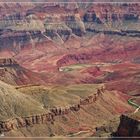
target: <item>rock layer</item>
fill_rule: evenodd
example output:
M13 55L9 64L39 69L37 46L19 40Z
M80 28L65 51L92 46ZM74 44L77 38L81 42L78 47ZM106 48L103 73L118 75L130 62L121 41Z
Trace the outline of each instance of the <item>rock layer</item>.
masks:
M0 67L14 66L17 66L18 64L14 59L10 58L1 58L0 61Z
M104 87L101 87L103 88L97 90L97 93L94 94L87 97L88 98L82 99L81 99L79 103L65 108L57 108L59 107L49 109L49 113L45 114L38 114L31 116L23 117L19 117L4 121L0 121L0 132L6 132L14 129L18 129L24 127L31 126L35 124L45 124L49 122L53 124L55 121L55 116L62 116L70 113L71 112L76 111L76 112L80 110L81 106L82 106L94 103L104 92Z
M120 119L120 124L117 131L116 135L118 136L125 137L139 137L140 135L140 128L139 130L140 124L140 120L132 118L128 116L124 115L122 115Z

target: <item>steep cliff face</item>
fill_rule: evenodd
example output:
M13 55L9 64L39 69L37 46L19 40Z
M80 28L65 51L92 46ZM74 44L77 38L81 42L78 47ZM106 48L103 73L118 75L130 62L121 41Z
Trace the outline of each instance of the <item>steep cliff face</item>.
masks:
M85 33L85 29L84 24L81 19L79 14L55 14L51 15L47 15L46 18L45 26L46 30L47 36L50 36L52 38L55 36L59 37L60 35L60 38L64 41L66 41L72 34L72 33L79 36L82 36L83 33Z
M139 39L136 41L135 41L129 42L122 39L118 40L112 38L112 41L109 41L110 36L104 36L102 40L100 37L100 45L98 44L93 44L98 46L98 49L96 46L94 49L94 47L87 49L85 48L80 50L75 53L71 53L67 54L58 60L57 63L58 66L62 66L72 64L81 63L85 63L93 61L95 62L98 61L111 62L116 61L117 63L118 59L118 58L123 61L130 60L134 59L137 55L138 57L139 49L138 45L139 43ZM113 44L111 45L109 45L109 42ZM93 45L92 44L92 43L88 45L89 46ZM132 43L132 42L133 42L133 46ZM105 47L100 47L103 46Z
M12 51L16 54L20 52L21 50L25 45L30 43L32 46L33 49L35 46L35 42L40 40L42 37L43 39L43 37L40 31L28 31L30 32L26 31L4 31L4 32L0 37L0 50L2 51L7 50Z
M21 48L27 44L32 43L32 47L37 42L42 41L45 39L49 39L53 40L57 44L63 44L74 34L81 37L87 32L100 33L115 35L125 36L140 37L139 24L139 14L140 8L139 4L94 4L90 4L90 6L83 6L79 4L73 3L74 6L67 4L65 4L49 3L44 5L40 4L35 5L33 4L12 4L11 6L7 5L1 4L1 9L6 9L0 15L1 20L0 25L1 32L0 33L0 42L1 50L7 48L18 53ZM16 9L15 11L12 9Z
M120 124L117 131L116 135L118 136L125 137L139 137L140 135L140 120L137 119L139 118L135 119L125 115L122 115L120 119Z
M65 43L63 42L66 41L72 33L72 30L63 22L59 20L61 19L56 19L54 15L54 17L51 16L51 18L50 16L51 20L48 20L46 19L45 25L46 35L57 42L60 42L61 44ZM49 17L47 18L49 19Z
M70 113L79 111L81 107L82 106L83 106L94 103L104 92L104 88L100 89L98 89L97 93L94 94L89 96L84 99L80 99L80 102L77 104L71 105L65 108L57 107L49 109L49 113L45 114L40 114L31 116L23 117L22 116L17 118L13 118L5 121L0 121L0 132L10 131L11 130L18 129L23 127L32 126L36 124L44 124L48 122L54 123L55 119L55 116L61 116L66 115Z
M90 7L92 8L89 8L83 17L83 22L84 20L86 30L90 32L97 33L109 34L114 35L125 36L140 37L139 26L140 21L139 19L140 11L139 4L113 4L115 5L107 4L96 4L93 6Z
M74 34L80 36L81 36L85 33L85 29L84 24L81 19L79 14L56 14L50 15L46 14L44 19L43 21L38 18L40 17L36 14L31 14L27 16L26 16L21 20L17 21L19 22L18 24L16 19L5 21L3 18L2 21L8 22L12 22L13 25L11 25L7 26L7 29L3 29L3 27L2 26L0 37L1 47L2 45L1 50L8 49L11 51L15 51L17 53L27 44L31 43L34 48L36 42L42 42L47 39L54 41L56 44L58 43L62 44L70 37Z
M139 13L140 15L139 9L140 11L139 6L139 4L135 3L137 4L121 4L117 3L119 4L113 4L115 5L109 4L95 4L90 7L85 14L84 17L83 16L85 22L93 22L101 24L105 24L105 23L111 26L114 23L112 22L119 21L121 24L121 22L135 20L136 22L139 18Z

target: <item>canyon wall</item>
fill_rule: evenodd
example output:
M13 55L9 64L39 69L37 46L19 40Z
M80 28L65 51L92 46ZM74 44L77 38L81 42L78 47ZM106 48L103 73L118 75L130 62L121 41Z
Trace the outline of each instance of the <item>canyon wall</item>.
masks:
M104 45L104 48L99 48L101 47L97 44L99 47L97 51L97 49L93 47L88 49L84 48L80 50L76 53L70 53L63 56L58 60L56 64L57 64L58 67L64 66L72 64L84 63L88 63L92 61L97 61L110 62L118 61L118 58L122 60L131 60L135 58L139 53L139 40L135 41L133 41L133 45L131 44L132 42L125 41L120 39L121 40L115 41L115 38L113 42L110 43L114 44L111 46L105 43L108 42L109 38L110 37L106 36L105 37L101 42L102 45ZM122 45L123 42L123 47Z
M94 103L104 92L104 87L100 88L102 89L97 89L97 93L94 94L89 96L88 97L84 99L80 99L80 102L77 104L66 107L65 108L57 107L49 109L48 113L41 114L37 114L32 116L22 117L23 116L15 118L4 121L0 121L0 132L6 132L14 129L18 129L23 127L32 126L35 124L45 124L49 122L53 124L55 121L55 116L60 116L65 115L74 111L75 112L79 111L82 106Z
M32 46L33 48L34 46L35 39L37 41L39 41L42 37L43 39L42 33L41 35L41 31L5 31L0 37L0 51L4 50L8 50L7 49L16 53L18 53L24 46L25 45L30 43Z
M14 59L10 58L0 58L0 67L14 66L18 65L18 64Z
M128 116L124 115L122 115L120 119L120 124L117 131L116 135L122 137L139 137L140 135L140 120L132 118Z
M120 21L118 20L138 20L140 12L140 8L138 3L130 4L126 4L128 3L124 4L118 3L113 5L109 3L105 3L103 4L97 4L91 5L91 6L87 11L84 16L84 21L87 22L92 22L103 23L107 21L111 21L111 22L116 20Z
M38 42L41 40L50 38L57 43L63 44L72 34L82 37L88 31L96 33L100 33L123 36L140 37L139 25L140 5L138 4L91 4L87 7L81 4L74 4L74 6L70 6L69 4L64 5L64 4L53 3L53 4L36 5L32 4L19 4L13 5L15 4L9 5L11 6L2 4L0 8L2 12L3 11L0 15L0 50L7 49L16 53L17 53L24 47L28 44L32 44L33 47L36 42ZM12 10L15 9L15 11Z

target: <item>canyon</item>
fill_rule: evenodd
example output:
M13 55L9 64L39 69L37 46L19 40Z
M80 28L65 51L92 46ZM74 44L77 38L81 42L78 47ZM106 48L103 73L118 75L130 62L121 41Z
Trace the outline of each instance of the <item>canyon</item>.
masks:
M10 95L11 102L17 95L24 100L28 102L24 107L24 102L22 103L23 107L22 113L21 108L18 100L15 100L14 104L16 104L15 109L13 107L13 113L16 109L16 115L14 114L11 115L6 118L7 114L1 116L0 126L0 130L3 135L3 132L5 136L14 136L23 135L21 130L28 131L29 128L33 132L40 127L40 129L44 129L44 126L47 131L47 137L52 133L56 136L61 134L64 132L58 132L61 124L65 132L63 135L67 136L71 133L75 133L80 130L84 130L91 129L90 134L94 130L96 134L95 128L99 122L97 116L102 120L104 120L100 114L99 110L104 113L108 113L104 117L108 120L112 118L114 115L116 116L123 112L127 111L128 109L131 110L130 106L125 103L129 97L125 96L119 101L121 108L115 106L115 101L116 103L121 96L122 95L113 90L110 94L110 91L105 90L102 84L96 89L97 86L89 85L83 85L83 92L87 87L87 96L79 90L77 85L75 89L80 94L75 97L74 102L68 99L66 93L62 94L63 90L66 90L66 88L60 88L61 91L55 92L54 88L58 89L58 87L52 87L49 92L42 87L38 86L21 87L17 90L12 87L8 87L8 85L2 82L0 84L3 88L3 89L0 93L7 101ZM88 121L88 124L85 123L87 122L86 115L89 119L93 116L92 120L94 120L91 125L91 121ZM44 100L44 105L42 105L42 101L39 99L41 96L47 100ZM75 123L79 123L76 129L72 128ZM65 105L61 102L61 98L65 98ZM70 90L74 90L74 85L71 87L66 87ZM69 92L69 96L73 97L75 93ZM26 133L25 136L32 136L31 133ZM65 126L70 123L72 124L68 127ZM107 110L110 105L112 109ZM58 127L54 131L54 126ZM1 109L4 107L2 103ZM81 116L77 116L80 112ZM45 135L42 133L39 131L41 135ZM33 136L37 136L34 132ZM56 100L54 105L53 100ZM12 113L7 110L7 113ZM8 91L5 90L7 86ZM88 92L92 90L92 93ZM48 97L50 101L48 103ZM86 111L88 107L89 111ZM109 100L114 100L110 102ZM31 107L26 107L29 105ZM2 102L1 98L0 102Z
M45 3L36 3L31 0L26 3L18 2L9 4L0 0L0 91L0 131L1 135L13 137L23 136L24 137L74 137L78 136L83 137L122 137L120 136L129 137L139 136L139 111L140 99L139 95L140 89L140 56L139 58L140 50L139 46L140 40L140 4L136 2L116 3L100 3L88 1L87 3L82 1L53 1L45 0ZM131 106L130 101L137 103L137 106Z

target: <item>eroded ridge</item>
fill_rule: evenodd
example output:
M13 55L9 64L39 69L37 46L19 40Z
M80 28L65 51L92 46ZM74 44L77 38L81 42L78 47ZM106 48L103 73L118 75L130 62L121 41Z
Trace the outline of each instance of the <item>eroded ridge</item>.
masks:
M49 109L48 113L32 115L32 116L23 117L19 117L11 119L4 121L0 121L0 131L2 132L6 132L11 130L18 129L23 127L32 126L36 124L47 124L49 121L52 124L54 124L55 120L55 116L60 116L68 114L72 112L76 112L80 110L82 106L88 105L96 102L99 97L102 96L102 95L105 91L104 87L99 88L101 89L97 89L97 92L89 96L88 96L84 99L79 99L81 100L77 103L79 104L75 104L68 107L63 108L59 107L51 108Z

